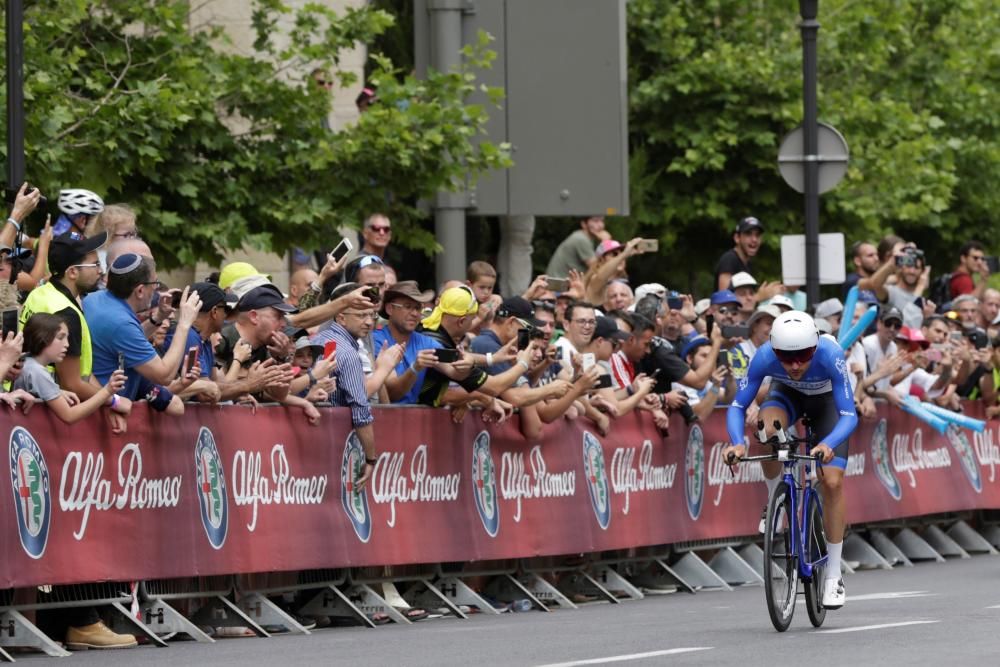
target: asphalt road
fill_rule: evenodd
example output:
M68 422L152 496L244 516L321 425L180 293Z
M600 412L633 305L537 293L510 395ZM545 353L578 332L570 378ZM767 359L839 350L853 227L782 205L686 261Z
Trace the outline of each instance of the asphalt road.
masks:
M270 639L227 639L208 645L173 641L168 648L141 647L133 650L77 653L60 662L64 665L311 665L507 665L547 667L596 664L655 665L779 665L801 663L812 666L889 665L995 664L1000 651L1000 556L975 556L969 559L883 571L859 572L847 578L848 604L841 610L828 613L826 624L818 631L812 628L801 603L789 632L777 634L769 622L760 585L727 592L676 593L616 604L590 604L575 610L473 616L466 621L451 618L423 621L405 628L391 624L374 629L346 628L316 630L309 636L277 636ZM17 662L32 665L55 663L55 659L21 655Z

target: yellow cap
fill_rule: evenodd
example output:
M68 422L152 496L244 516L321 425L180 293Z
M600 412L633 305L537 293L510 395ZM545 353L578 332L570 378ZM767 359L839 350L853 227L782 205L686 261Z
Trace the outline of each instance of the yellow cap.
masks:
M442 292L439 303L430 315L421 322L426 329L435 329L439 328L442 316L447 314L459 317L476 313L478 309L478 303L470 289L464 286L450 288Z
M246 262L234 262L225 266L220 273L219 282L219 287L223 289L229 288L232 284L238 280L249 276L264 275L269 279L265 274L260 274L255 267Z

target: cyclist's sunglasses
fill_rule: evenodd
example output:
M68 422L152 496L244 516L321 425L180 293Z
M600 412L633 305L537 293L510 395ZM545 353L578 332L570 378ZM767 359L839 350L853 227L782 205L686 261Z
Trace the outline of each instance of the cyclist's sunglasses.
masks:
M805 348L800 350L780 350L774 349L775 356L782 362L787 364L796 363L803 364L809 362L813 357L817 348L814 346L809 348Z

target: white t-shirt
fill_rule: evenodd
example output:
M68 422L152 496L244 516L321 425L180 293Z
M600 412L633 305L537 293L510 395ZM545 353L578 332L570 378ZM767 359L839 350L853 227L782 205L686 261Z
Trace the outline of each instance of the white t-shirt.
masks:
M847 358L849 373L849 379L851 383L852 391L856 391L859 380L857 374L860 371L862 378L868 375L867 363L865 350L861 342L857 341L851 346L849 354Z
M861 339L865 354L868 370L867 375L874 373L878 368L883 359L897 354L897 344L892 340L884 351L879 342L877 334L872 334ZM891 376L888 376L876 382L875 388L880 391L890 387Z
M934 398L941 395L945 389L931 390L931 388L938 380L940 376L929 373L923 369L917 368L899 383L893 387L902 397L908 396L913 385L920 387L924 392L924 399Z

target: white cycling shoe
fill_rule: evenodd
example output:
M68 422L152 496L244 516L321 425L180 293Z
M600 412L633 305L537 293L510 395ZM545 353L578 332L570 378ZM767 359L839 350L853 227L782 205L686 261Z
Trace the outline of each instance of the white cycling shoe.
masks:
M843 579L826 579L823 584L822 604L826 609L833 610L841 608L846 603L846 592Z

